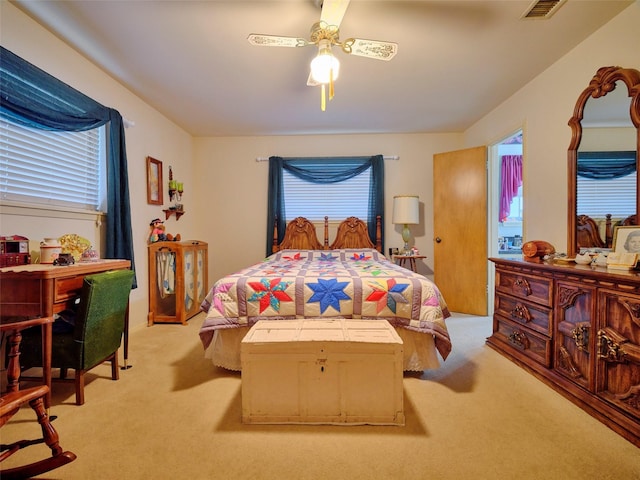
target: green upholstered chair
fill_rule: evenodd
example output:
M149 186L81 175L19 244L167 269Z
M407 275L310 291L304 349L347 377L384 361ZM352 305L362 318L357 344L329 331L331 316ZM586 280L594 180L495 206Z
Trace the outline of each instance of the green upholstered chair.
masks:
M72 326L64 321L60 327L58 319L54 324L52 343L52 368L60 368L60 380L73 381L66 378L68 369L73 369L75 374L76 405L84 404L84 394L85 372L104 362L111 362L112 380L119 380L118 351L122 340L128 308L128 301L133 279L133 270L116 270L86 276L84 280L76 313ZM42 366L41 353L41 335L39 327L24 330L20 363L23 370L34 367Z

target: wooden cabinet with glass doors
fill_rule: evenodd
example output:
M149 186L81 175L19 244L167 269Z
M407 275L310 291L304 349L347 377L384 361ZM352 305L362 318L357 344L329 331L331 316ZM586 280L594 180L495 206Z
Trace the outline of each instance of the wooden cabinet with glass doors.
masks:
M181 323L185 326L188 320L199 312L201 303L207 293L208 244L204 242L195 240L179 241L164 241L148 244L149 301L148 326L158 323Z

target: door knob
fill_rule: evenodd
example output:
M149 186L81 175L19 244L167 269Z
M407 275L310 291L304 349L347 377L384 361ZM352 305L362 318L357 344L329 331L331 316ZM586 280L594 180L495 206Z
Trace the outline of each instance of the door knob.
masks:
M442 241L440 237L436 237L435 239L436 243L441 243L441 241Z

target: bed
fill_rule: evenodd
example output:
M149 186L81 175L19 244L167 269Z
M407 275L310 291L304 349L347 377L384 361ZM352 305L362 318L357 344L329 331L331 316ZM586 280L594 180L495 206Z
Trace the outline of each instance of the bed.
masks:
M210 290L201 306L206 315L199 333L207 357L217 366L232 370L240 370L240 342L251 326L258 320L309 318L341 318L386 319L394 326L404 343L404 371L416 371L437 368L452 349L445 321L450 315L446 303L435 284L425 277L395 264L382 255L379 237L373 243L367 234L366 223L352 216L340 224L333 242L329 244L327 221L325 217L324 242L318 242L315 226L302 216L289 222L282 243L274 242L274 253L264 260L218 280Z

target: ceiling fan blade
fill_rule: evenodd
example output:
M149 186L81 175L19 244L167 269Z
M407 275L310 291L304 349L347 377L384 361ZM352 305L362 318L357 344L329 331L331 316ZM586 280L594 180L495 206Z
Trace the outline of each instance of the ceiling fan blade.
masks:
M321 16L320 20L330 26L339 27L350 1L351 0L323 0L322 7Z
M349 54L382 60L389 61L396 55L398 48L398 44L393 42L350 38L342 43L341 47L344 52Z
M282 36L278 36L261 34L255 34L251 33L247 38L250 44L258 46L266 46L289 47L303 47L310 44L306 39L302 38Z

